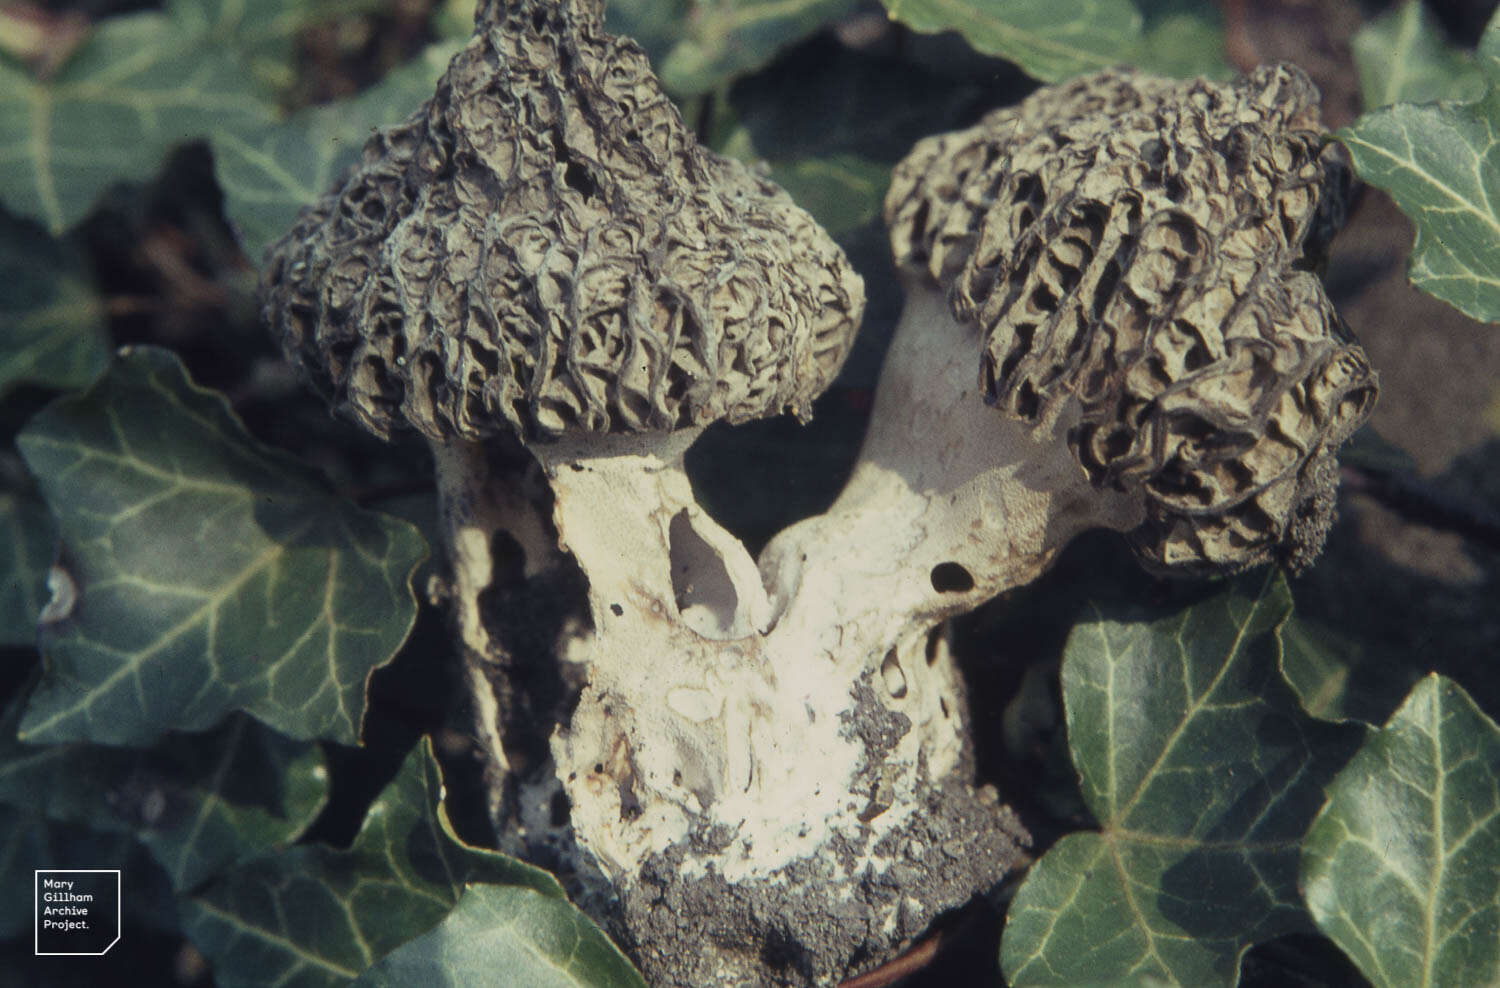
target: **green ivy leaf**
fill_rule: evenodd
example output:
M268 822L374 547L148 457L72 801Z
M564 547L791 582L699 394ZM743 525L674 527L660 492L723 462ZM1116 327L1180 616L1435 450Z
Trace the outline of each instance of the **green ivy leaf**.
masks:
M84 387L102 372L109 358L104 311L82 257L70 244L50 238L33 226L0 211L0 324L6 328L0 335L0 395L23 381L64 391Z
M1282 674L1298 696L1304 710L1318 719L1340 722L1357 722L1367 725L1380 723L1393 711L1422 673L1415 662L1403 662L1394 656L1369 648L1367 644L1322 622L1297 615L1282 626Z
M0 59L0 199L9 209L37 218L55 235L81 220L107 185L151 176L171 146L221 130L233 131L255 127L270 119L275 109L267 95L254 87L240 61L212 43L210 34L190 30L166 15L148 12L105 20L51 78L39 79L17 65Z
M668 91L680 97L710 92L732 79L768 63L782 49L855 8L855 0L669 0L617 0L608 5L606 14L609 30L634 38L650 53L657 74Z
M1381 730L1371 732L1357 754L1329 786L1329 800L1306 836L1302 876L1309 909L1321 930L1336 942L1377 987L1500 984L1500 730L1455 682L1434 674L1422 680Z
M880 215L884 195L889 184L890 167L850 154L835 154L824 157L770 163L770 177L817 220L831 235L836 236L863 225Z
M1000 957L1010 984L1117 984L1151 979L1190 985L1235 984L1242 954L1257 941L1308 928L1296 885L1300 840L1322 800L1322 785L1342 763L1360 733L1303 716L1277 673L1278 629L1290 612L1290 595L1279 573L1237 582L1212 598L1161 620L1120 622L1101 615L1074 628L1065 650L1062 677L1069 744L1086 803L1102 829L1066 836L1035 865L1011 905Z
M86 741L145 746L169 730L202 730L239 708L293 738L356 742L364 710L366 678L395 654L415 621L416 606L408 581L426 551L418 531L404 522L360 510L329 492L322 480L298 461L253 441L219 394L195 386L174 354L155 348L133 348L84 394L61 399L33 418L17 442L58 522L74 603L43 629L44 675L21 724L24 739L34 742Z
M47 575L55 553L57 536L56 528L45 504L29 491L0 491L0 645L34 645L37 637L37 619L48 598Z
M761 168L834 237L861 226L880 215L884 194L889 184L890 166L868 160L854 153L836 153L818 157L792 157L788 159L768 160L762 157L747 128L735 126L724 137L719 151Z
M476 0L439 0L433 15L433 29L438 38L461 42L465 42L474 35Z
M1418 287L1479 321L1500 322L1500 139L1500 18L1495 18L1482 36L1477 61L1489 89L1483 99L1470 103L1397 104L1368 112L1336 134L1350 150L1356 171L1362 178L1388 192L1417 228L1408 277Z
M1353 37L1352 50L1358 71L1364 108L1371 109L1402 101L1421 102L1439 99L1475 99L1484 93L1484 81L1469 52L1446 43L1440 27L1419 0L1409 1L1366 23Z
M918 32L931 33L956 29L976 51L1012 61L1030 76L1051 83L1118 63L1122 46L1140 35L1143 26L1139 12L1129 0L1015 0L1004 5L978 0L883 0L891 17Z
M235 54L246 64L254 77L266 88L280 91L293 82L293 61L297 36L311 25L382 9L390 0L169 0L168 10L176 23L192 36L204 38L207 44Z
M430 931L452 911L468 883L486 882L523 887L565 905L560 886L548 873L496 852L469 847L457 839L440 804L442 785L429 742L425 739L410 754L396 777L371 806L358 836L347 851L308 844L258 859L228 873L182 905L186 932L213 965L216 983L225 988L274 984L303 986L344 985L402 944ZM561 931L555 923L539 919L541 936L575 936L571 922Z
M405 988L412 985L460 987L494 981L496 971L504 971L507 982L534 988L580 988L584 986L608 986L612 988L645 988L645 982L608 938L565 900L540 894L533 889L514 886L478 885L467 888L453 911L432 930L387 955L354 983L363 988Z
M225 195L225 212L238 229L247 254L256 260L291 227L300 209L329 193L346 169L356 161L372 130L400 122L433 94L435 84L459 45L446 42L430 46L417 58L391 72L381 82L355 98L299 112L283 122L248 131L216 133L213 144L216 174Z
M1221 33L1199 8L1173 0L1148 0L1149 22L1132 0L1010 0L1002 5L989 0L882 0L892 18L917 31L927 33L955 30L978 52L1010 60L1034 78L1051 83L1129 61L1147 70L1189 75L1225 75Z
M1176 78L1208 77L1218 79L1230 79L1236 74L1224 56L1224 26L1217 5L1205 4L1195 0L1136 0L1144 21L1142 34L1129 51L1122 54L1119 61L1127 61L1153 72Z
M222 726L204 735L173 736L148 751L83 744L31 746L15 740L20 703L0 721L0 804L29 809L52 820L90 826L93 830L131 832L148 847L177 890L190 890L233 864L294 841L311 823L325 803L329 775L316 745L289 741L241 714L232 717Z

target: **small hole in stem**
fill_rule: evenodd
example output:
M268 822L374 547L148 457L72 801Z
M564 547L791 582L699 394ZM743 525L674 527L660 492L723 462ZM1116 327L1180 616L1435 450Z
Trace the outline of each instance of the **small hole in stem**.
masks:
M941 593L958 592L967 592L974 588L974 579L967 569L955 562L943 562L932 568L930 576L931 584L935 590Z

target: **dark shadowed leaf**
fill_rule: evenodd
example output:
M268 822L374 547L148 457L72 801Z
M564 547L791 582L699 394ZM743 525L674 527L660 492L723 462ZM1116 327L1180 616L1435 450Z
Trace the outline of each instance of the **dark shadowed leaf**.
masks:
M54 821L82 824L98 831L131 832L148 847L177 890L187 891L231 865L295 840L317 815L326 797L329 777L316 745L289 741L243 715L232 716L223 726L200 736L175 735L148 751L83 744L32 746L15 740L19 703L0 723L0 804L29 809Z
M31 809L0 805L0 885L13 891L0 898L0 940L25 936L30 950L30 937L35 919L31 894L35 869L118 869L122 871L122 892L127 902L124 926L174 932L177 927L176 909L170 883L148 851L127 832L97 832L82 826L57 822ZM25 981L7 981L0 975L0 981L8 985Z
M889 183L890 167L849 154L836 154L830 156L770 164L770 177L781 186L832 235L839 236L879 216L884 193Z
M1354 36L1352 44L1365 109L1373 109L1398 102L1422 102L1440 99L1472 99L1484 94L1484 81L1471 54L1446 42L1439 26L1420 0L1408 0L1364 25Z
M1102 827L1099 832L1071 834L1053 847L1033 869L1011 905L1000 956L1011 984L1120 984L1152 979L1190 985L1235 984L1243 952L1256 942L1308 927L1296 885L1300 840L1322 801L1322 785L1343 763L1360 732L1315 721L1301 713L1277 671L1278 631L1291 609L1285 582L1276 575L1249 577L1183 612L1153 621L1115 621L1100 614L1073 629L1065 652L1062 675L1069 744L1088 807Z
M616 0L606 7L607 24L612 31L634 38L650 53L654 68L668 91L679 97L705 93L770 61L778 51L854 9L856 0L733 0L707 3L688 0Z
M1362 748L1329 786L1329 800L1306 837L1302 876L1308 904L1318 926L1346 952L1375 986L1395 988L1500 984L1500 730L1452 680L1433 674L1420 682L1382 730L1370 732Z
M262 858L229 872L183 904L184 928L213 966L216 983L225 988L274 984L301 986L345 985L400 945L430 931L450 913L468 884L484 882L523 887L566 905L556 881L545 872L501 854L464 845L455 836L439 803L443 786L426 739L411 752L397 776L369 808L361 830L348 851L308 844ZM559 936L558 929L545 924L544 934Z
M1004 4L980 0L882 0L892 18L917 31L926 33L957 30L977 51L1012 61L1028 74L1044 82L1054 82L1126 62L1148 70L1184 76L1225 74L1221 35L1212 11L1173 0L1150 0L1141 6L1128 0L1010 0ZM1142 17L1142 6L1146 6L1149 20Z
M1434 671L1461 683L1484 709L1500 709L1500 678L1492 675L1500 636L1500 553L1487 550L1479 538L1464 545L1463 558L1448 557L1446 565L1463 564L1471 569L1423 572L1402 561L1399 547L1404 541L1435 559L1442 558L1442 548L1420 524L1393 527L1391 518L1362 504L1334 529L1318 565L1293 582L1297 613L1284 632L1283 672L1311 714L1325 719L1357 720L1374 727L1385 723L1426 675ZM1340 463L1353 462L1373 490L1390 495L1416 513L1407 520L1429 517L1419 498L1468 512L1468 506L1500 505L1500 439L1482 443L1455 457L1441 474L1418 477L1409 458L1374 437L1358 436L1340 452Z
M411 985L458 988L492 981L500 970L511 983L536 988L606 988L645 988L645 982L603 932L566 901L521 886L472 885L463 894L454 910L436 927L386 956L355 983L363 988L404 988Z
M109 359L104 310L81 255L68 244L51 238L33 226L0 212L0 339L0 395L21 381L61 390L84 387L103 370Z
M252 440L219 394L195 386L174 354L154 348L128 349L88 392L58 400L33 419L17 441L60 527L63 572L75 601L41 630L45 674L26 711L21 734L31 742L84 741L144 745L170 730L203 730L238 708L292 737L357 741L369 674L392 657L413 625L416 608L408 580L426 551L418 531L404 522L361 510L331 493L320 479L297 461Z
M766 163L770 176L837 238L879 216L892 166L909 152L916 139L970 122L979 108L991 105L1002 93L996 88L942 79L902 58L850 49L831 38L810 41L777 61L770 69L736 83L728 100L717 101L707 140L718 150L752 164Z
M1391 709L1385 701L1393 689L1399 698L1403 683L1410 683L1410 669L1395 663L1383 662L1384 656L1372 654L1358 641L1316 620L1294 617L1283 624L1281 665L1283 676L1297 694L1305 711L1320 719L1344 722L1378 723Z
M10 491L0 489L0 645L34 645L37 637L37 619L48 598L47 574L56 549L56 528L44 503L30 490Z
M1500 20L1493 20L1481 40L1477 61L1489 92L1473 103L1399 103L1368 112L1337 134L1351 152L1356 172L1365 180L1387 191L1417 228L1408 275L1416 286L1480 321L1500 322L1500 137Z
M391 72L380 83L356 97L333 105L306 109L281 122L251 130L216 133L213 142L216 175L225 195L225 212L238 229L247 255L256 260L291 227L300 209L331 191L344 171L355 162L373 129L401 122L434 93L434 84L458 46L453 43L434 44L410 63Z

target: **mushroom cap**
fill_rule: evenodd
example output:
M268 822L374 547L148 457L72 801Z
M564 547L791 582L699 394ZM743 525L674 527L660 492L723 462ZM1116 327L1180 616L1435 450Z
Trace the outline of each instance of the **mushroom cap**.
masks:
M303 211L292 230L270 250L262 284L263 314L289 357L303 366L332 402L382 438L404 423L439 441L483 438L509 429L528 439L583 432L643 432L807 411L846 357L864 303L863 286L837 244L781 190L744 166L697 145L634 42L604 33L596 3L519 2L482 4L476 35L453 59L432 99L406 121L371 137L360 162L339 190Z
M1315 85L1296 67L1272 65L1231 84L1169 81L1118 68L1039 90L1018 105L991 113L972 129L925 140L897 167L885 207L897 265L926 275L945 290L954 316L980 330L981 387L989 403L1049 434L1063 409L1076 400L1082 414L1067 439L1087 478L1097 487L1140 492L1146 519L1130 536L1139 555L1154 568L1228 572L1277 558L1298 569L1320 552L1332 516L1337 473L1333 452L1369 416L1378 380L1310 269L1343 219L1349 171L1320 125Z

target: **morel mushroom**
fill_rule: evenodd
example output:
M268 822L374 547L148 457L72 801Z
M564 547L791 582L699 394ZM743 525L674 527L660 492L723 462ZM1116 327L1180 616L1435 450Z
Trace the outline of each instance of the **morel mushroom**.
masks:
M907 304L886 357L868 433L849 482L829 511L779 533L759 559L778 626L810 626L829 601L879 600L879 633L858 638L875 620L837 625L855 644L840 661L880 671L881 700L899 710L905 696L952 696L939 622L1036 577L1076 532L1095 526L1125 531L1149 567L1228 572L1273 560L1304 567L1320 549L1333 511L1337 448L1370 413L1377 379L1310 271L1342 215L1346 173L1318 125L1315 89L1297 69L1265 68L1232 85L1167 81L1115 70L1046 89L960 133L924 140L897 169L885 208L893 249L907 288ZM942 735L930 731L923 740L941 751Z
M553 746L579 844L616 887L626 924L621 931L653 978L667 982L822 977L843 972L861 950L873 961L1004 870L1014 843L992 826L960 827L985 879L957 878L916 908L893 883L866 895L880 910L848 905L858 860L829 853L829 817L849 820L851 852L893 829L866 825L918 781L892 787L881 759L903 742L900 720L860 693L858 677L835 662L808 662L807 637L782 634L778 650L763 633L769 616L758 570L742 546L697 508L681 468L682 453L703 423L806 410L841 365L863 305L862 287L835 244L780 191L740 165L697 147L634 44L605 35L594 4L484 4L475 38L453 61L433 99L405 124L376 136L342 189L308 210L272 253L265 278L265 311L284 348L348 413L380 436L409 425L429 438L438 466L462 637L481 661L497 650L479 600L493 579L492 534L525 519L526 503L489 474L497 445L518 434L548 469L558 534L587 579L594 634L570 650L587 665L587 688ZM761 948L776 938L810 945L780 961ZM523 543L541 553L546 534L533 519ZM484 676L474 673L473 689L493 720ZM497 761L506 759L493 723L484 726ZM962 818L960 800L939 819Z
M1164 80L1116 69L1043 90L961 132L923 140L896 170L885 208L895 257L907 280L908 304L889 352L869 435L851 481L829 514L784 532L761 558L778 610L848 583L847 557L883 552L908 575L884 585L917 619L936 620L1034 578L1073 534L1089 526L1124 530L1148 567L1199 572L1230 572L1276 559L1303 567L1320 551L1331 517L1337 476L1335 452L1372 410L1377 379L1312 272L1343 214L1348 174L1318 122L1316 89L1299 69L1265 67L1232 85Z
M407 424L432 440L445 467L473 452L467 445L509 433L524 437L566 488L559 464L591 460L590 473L608 472L605 483L634 484L639 464L615 471L620 456L647 455L668 504L691 504L680 465L682 451L701 426L716 420L735 422L790 411L802 416L838 370L863 307L863 287L836 245L781 191L743 166L699 146L659 87L640 48L602 33L594 4L487 4L475 40L455 57L434 98L407 123L377 136L342 189L306 213L273 251L267 270L267 315L287 350L359 421L381 437ZM621 488L595 508L616 528L633 515L618 509L641 493ZM560 513L585 509L560 496Z

